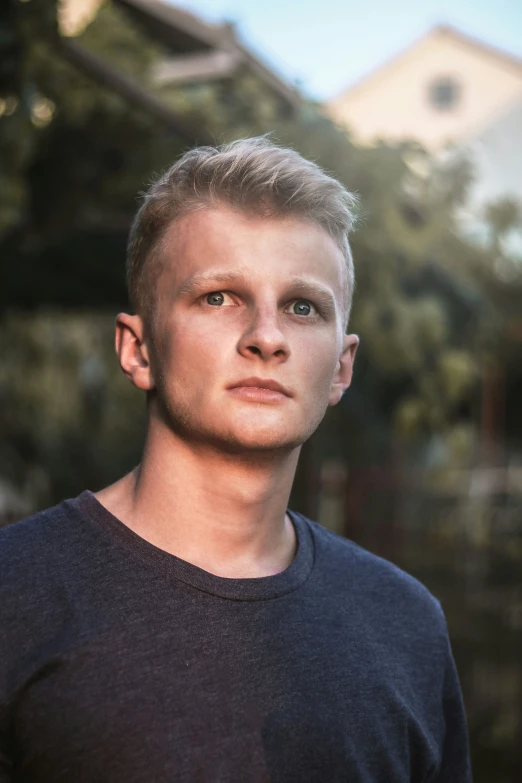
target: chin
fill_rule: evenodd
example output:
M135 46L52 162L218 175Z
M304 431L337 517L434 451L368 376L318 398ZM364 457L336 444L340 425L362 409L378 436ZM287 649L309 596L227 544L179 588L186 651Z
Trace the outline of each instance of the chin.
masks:
M248 454L276 452L290 452L301 446L311 433L298 427L289 426L289 422L281 421L262 422L253 420L246 421L226 421L221 420L215 427L203 427L193 429L191 433L186 431L184 435L192 436L201 443L205 442L217 450L235 454Z
M185 440L207 445L217 450L235 454L246 453L290 452L301 446L311 435L318 425L324 414L312 416L305 423L302 416L293 416L286 411L283 413L272 410L254 411L229 411L221 409L218 413L199 410L198 415L194 416L194 409L187 406L183 411L171 408L166 417L168 426Z
M293 432L286 430L279 431L275 428L254 427L235 431L231 429L226 432L215 432L211 438L216 447L235 453L247 452L251 453L256 452L292 451L302 445L308 434Z
M285 451L290 452L302 446L310 437L316 429L324 415L314 411L315 416L311 416L304 421L301 416L270 416L263 420L263 417L252 416L247 419L240 417L239 419L233 418L228 422L220 421L220 432L215 431L214 435L236 451L255 452Z

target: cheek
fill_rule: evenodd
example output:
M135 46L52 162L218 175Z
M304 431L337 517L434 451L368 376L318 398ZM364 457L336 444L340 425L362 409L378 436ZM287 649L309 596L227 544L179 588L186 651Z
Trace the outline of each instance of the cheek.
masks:
M322 339L318 339L307 343L302 352L303 360L303 370L308 387L314 390L314 394L328 394L330 389L332 380L337 369L338 361L338 355L337 342L330 334Z
M164 331L165 337L162 346L162 362L164 367L173 378L177 377L181 380L190 377L193 384L199 378L202 383L206 383L211 375L216 374L234 346L233 341L227 339L226 330L216 328L209 324L208 319L193 319L189 320L181 318L169 323Z

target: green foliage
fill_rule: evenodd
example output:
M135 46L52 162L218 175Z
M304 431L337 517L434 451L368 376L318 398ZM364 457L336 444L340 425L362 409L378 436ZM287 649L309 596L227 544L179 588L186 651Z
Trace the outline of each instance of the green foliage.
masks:
M495 237L500 237L511 229L522 225L522 206L511 198L504 198L488 205L485 211L485 217L492 229Z
M453 160L435 168L427 153L414 144L360 148L326 116L319 105L303 99L292 117L282 111L281 99L246 66L233 76L197 84L155 87L152 70L168 50L147 36L118 5L107 2L76 42L106 64L219 141L268 132L283 144L289 144L330 171L361 197L358 227L352 241L357 282L351 329L362 336L354 384L365 400L367 428L357 441L351 434L357 430L357 392L349 392L339 409L331 412L323 427L325 448L335 446L348 460L373 459L393 440L414 446L436 432L449 443L458 427L475 427L480 380L487 357L503 355L507 363L517 361L518 352L509 350L515 315L516 290L520 291L520 280L504 282L495 271L502 259L500 240L485 249L472 245L458 233L457 213L471 178L469 163ZM12 13L1 20L11 58L3 89L0 143L4 152L0 177L0 251L6 260L0 295L0 308L70 307L113 308L125 306L123 265L127 230L136 206L136 195L154 175L170 164L188 144L174 130L73 64L63 52L55 18L55 3L35 1L11 4ZM492 206L487 215L494 236L501 238L521 217L515 205L504 203ZM472 460L475 438L466 438ZM39 429L34 421L24 437Z
M125 380L114 358L112 349L113 316L106 313L73 313L42 311L29 317L23 313L5 315L0 333L0 390L2 405L0 424L0 473L2 480L20 488L35 507L47 505L55 498L75 494L79 478L87 486L98 487L119 477L133 467L139 459L145 425L145 401Z

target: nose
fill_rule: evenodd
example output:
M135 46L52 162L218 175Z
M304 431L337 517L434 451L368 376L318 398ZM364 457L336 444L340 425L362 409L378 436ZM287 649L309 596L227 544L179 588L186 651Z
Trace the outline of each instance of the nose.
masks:
M252 318L240 339L238 346L239 353L247 358L254 356L259 357L266 361L273 358L279 361L285 361L290 353L289 344L279 321L279 312L263 311L258 310L252 314Z

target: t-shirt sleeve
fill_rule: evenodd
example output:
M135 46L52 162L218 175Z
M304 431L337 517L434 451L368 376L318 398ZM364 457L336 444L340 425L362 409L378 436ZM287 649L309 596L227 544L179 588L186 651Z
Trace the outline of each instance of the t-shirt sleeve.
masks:
M457 670L450 643L449 636L446 636L447 652L446 667L442 700L444 734L443 751L441 762L437 773L430 779L430 783L472 783L472 776L469 747L468 731L464 704Z

